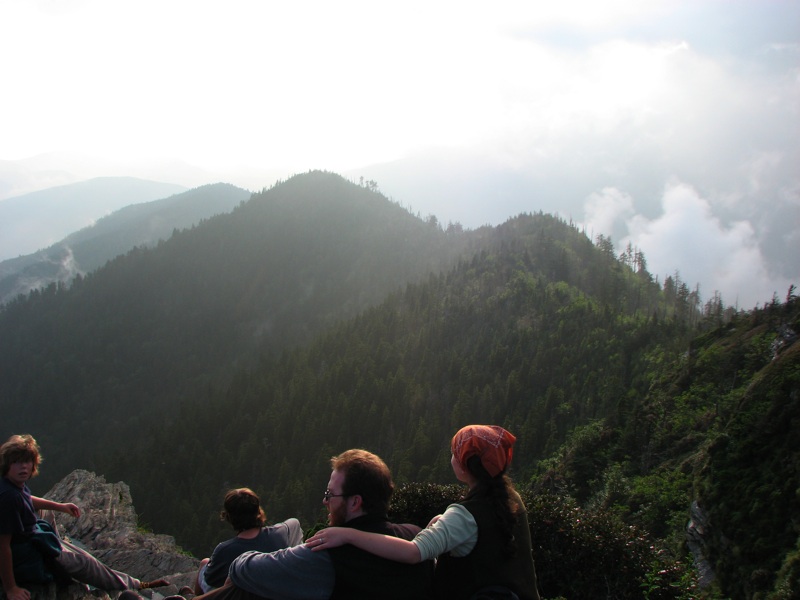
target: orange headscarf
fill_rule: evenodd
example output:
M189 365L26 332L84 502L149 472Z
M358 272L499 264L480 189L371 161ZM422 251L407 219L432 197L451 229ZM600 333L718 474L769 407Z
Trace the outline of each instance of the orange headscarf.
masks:
M499 426L475 425L469 425L459 430L452 439L451 444L452 453L461 465L466 466L467 459L474 455L479 456L482 464L491 477L495 477L506 470L511 461L513 453L513 445L516 439L511 433Z

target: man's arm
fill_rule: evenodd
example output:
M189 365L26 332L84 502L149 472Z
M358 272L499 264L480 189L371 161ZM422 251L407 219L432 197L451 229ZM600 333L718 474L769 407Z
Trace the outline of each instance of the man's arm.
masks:
M235 586L257 595L274 600L328 600L333 592L335 581L335 572L331 558L327 552L313 552L303 544L269 553L247 552L238 557L232 564L229 573L229 578Z
M4 591L8 600L30 600L30 592L23 588L17 586L13 571L13 561L11 549L11 542L12 534L0 534L0 579L2 579Z

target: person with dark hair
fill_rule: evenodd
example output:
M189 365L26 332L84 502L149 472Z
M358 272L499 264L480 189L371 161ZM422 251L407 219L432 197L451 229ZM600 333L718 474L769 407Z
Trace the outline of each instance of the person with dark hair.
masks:
M194 600L302 600L306 599L391 600L426 600L431 598L432 560L411 566L382 558L352 546L344 545L317 553L305 544L268 553L247 552L235 559L230 567L229 580L224 586L198 597ZM420 531L419 527L410 524L398 525L388 522L386 515L394 486L389 469L380 457L364 450L353 449L331 458L332 472L322 501L328 510L328 523L332 526L399 537L409 540Z
M77 518L81 513L79 507L72 503L61 503L33 496L26 482L38 474L42 458L37 441L31 435L12 435L0 448L0 560L0 575L7 600L30 600L30 592L19 583L45 583L58 578L71 578L104 590L135 590L169 585L165 579L143 582L127 574L109 568L87 552L61 539L52 523L41 519L37 511L63 512Z
M210 558L202 559L194 588L194 593L200 595L222 586L225 582L231 564L235 558L248 551L269 552L300 544L303 538L303 533L299 522L295 517L271 526L265 526L266 517L258 496L250 488L238 488L227 491L219 518L229 522L233 529L237 532L236 536L217 545Z
M347 528L331 527L318 532L307 540L306 545L316 551L331 551L344 543L388 559L413 564L438 557L434 577L434 597L450 600L506 599L511 600L539 600L526 508L506 473L513 455L514 435L499 426L471 425L459 430L451 440L451 465L457 479L468 486L468 492L461 502L451 505L412 540L408 540Z

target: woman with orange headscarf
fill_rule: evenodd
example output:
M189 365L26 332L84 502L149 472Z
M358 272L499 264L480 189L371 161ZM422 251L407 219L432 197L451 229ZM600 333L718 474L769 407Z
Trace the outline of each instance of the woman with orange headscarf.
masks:
M506 474L513 455L514 436L500 426L470 425L459 430L451 440L451 465L457 479L470 487L463 501L450 506L411 541L345 528L329 528L322 530L307 540L307 544L315 550L330 548L349 543L382 557L412 564L438 557L434 581L436 597L455 600L502 599L539 600L527 515L523 502Z

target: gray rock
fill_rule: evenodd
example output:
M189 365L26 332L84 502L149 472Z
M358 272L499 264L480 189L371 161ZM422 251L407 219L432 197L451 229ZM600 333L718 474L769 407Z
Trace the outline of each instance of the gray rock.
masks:
M687 546L693 555L701 589L706 589L714 582L715 575L710 563L706 557L706 540L709 534L709 525L704 512L696 500L691 503L691 517L686 529L686 540Z
M142 596L156 600L176 593L184 585L192 586L200 561L182 550L171 536L140 531L128 484L122 483L108 484L103 477L84 470L76 470L53 487L44 497L59 502L72 502L81 509L81 516L77 519L63 513L55 513L56 524L62 537L72 543L85 549L109 567L125 572L143 581L166 578L171 585L153 590L141 590ZM31 600L107 600L115 598L119 593L90 589L83 584L53 585L24 585L31 593ZM5 595L0 588L0 599L5 599Z

